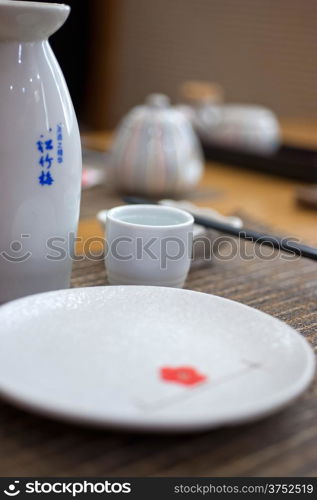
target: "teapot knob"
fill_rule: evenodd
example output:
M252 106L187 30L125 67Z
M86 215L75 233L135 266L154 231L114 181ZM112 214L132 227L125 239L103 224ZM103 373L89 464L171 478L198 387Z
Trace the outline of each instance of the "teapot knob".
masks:
M166 95L157 93L154 93L147 96L145 102L147 105L153 108L162 109L168 108L170 105L170 100Z

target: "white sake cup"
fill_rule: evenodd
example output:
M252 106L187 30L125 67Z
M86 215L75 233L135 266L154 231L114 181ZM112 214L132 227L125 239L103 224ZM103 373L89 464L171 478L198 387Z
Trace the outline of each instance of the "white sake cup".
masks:
M106 254L105 258L109 282L113 285L150 285L176 287L183 287L190 267L193 235L193 226L194 220L191 214L178 208L156 205L147 205L129 205L113 208L107 212L106 229Z

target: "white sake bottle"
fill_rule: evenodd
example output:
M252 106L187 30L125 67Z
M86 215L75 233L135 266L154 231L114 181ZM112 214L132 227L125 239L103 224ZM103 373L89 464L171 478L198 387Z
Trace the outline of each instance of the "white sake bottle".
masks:
M69 15L70 9L67 5L10 0L0 0L0 303L25 295L69 287L73 244L78 222L81 185L81 150L78 126L73 107L63 75L49 44L48 37L61 27Z

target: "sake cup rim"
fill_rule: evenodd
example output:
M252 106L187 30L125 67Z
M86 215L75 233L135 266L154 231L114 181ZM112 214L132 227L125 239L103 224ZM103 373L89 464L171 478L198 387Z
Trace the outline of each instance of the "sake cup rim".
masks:
M107 219L106 219L124 226L130 227L136 227L146 229L160 229L183 228L194 224L194 218L190 213L182 209L158 204L159 205L151 204L138 204L140 205L131 204L129 205L123 205L110 209L107 213ZM147 210L151 210L154 212L169 213L183 217L183 221L173 223L153 225L149 224L144 224L137 222L133 222L122 220L119 215L120 213L125 214L133 213L134 209L137 212L141 213Z

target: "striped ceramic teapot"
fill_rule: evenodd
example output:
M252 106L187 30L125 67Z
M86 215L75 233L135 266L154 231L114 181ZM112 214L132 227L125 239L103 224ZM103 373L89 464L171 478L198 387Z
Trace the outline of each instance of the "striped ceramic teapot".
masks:
M145 105L134 107L122 121L117 130L111 153L111 164L114 181L118 189L126 192L153 195L164 195L188 191L195 187L200 179L203 171L203 165L201 149L197 138L189 121L183 113L170 105L169 100L165 95L153 94L146 99Z

